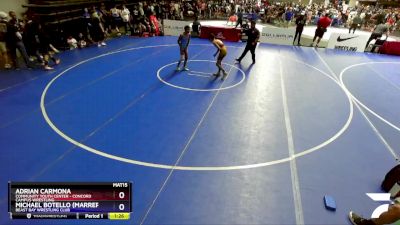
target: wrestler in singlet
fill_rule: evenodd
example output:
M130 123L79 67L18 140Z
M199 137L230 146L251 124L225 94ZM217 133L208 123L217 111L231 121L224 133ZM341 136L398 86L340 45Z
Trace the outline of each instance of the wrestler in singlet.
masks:
M218 60L219 60L223 61L222 60L227 54L227 49L223 42L222 41L218 39L214 39L213 42L214 45L218 46L220 51L219 50Z

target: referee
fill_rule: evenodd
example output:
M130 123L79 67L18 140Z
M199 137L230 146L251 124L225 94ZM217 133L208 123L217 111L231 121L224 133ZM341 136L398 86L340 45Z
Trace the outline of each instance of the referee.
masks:
M244 51L240 57L236 59L237 63L240 63L241 61L245 56L249 50L251 50L250 51L252 55L253 64L255 64L255 51L257 44L258 41L260 37L260 33L258 29L255 27L256 23L253 19L251 22L251 28L244 31L245 33L248 37L246 46Z

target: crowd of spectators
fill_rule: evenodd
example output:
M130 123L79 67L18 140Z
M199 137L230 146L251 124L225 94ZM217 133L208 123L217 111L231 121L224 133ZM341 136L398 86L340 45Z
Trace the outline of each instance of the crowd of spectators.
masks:
M360 28L370 30L382 16L387 23L391 30L398 30L400 23L400 8L384 8L380 6L364 5L358 5L354 7L350 7L344 4L337 4L331 3L327 5L323 3L319 4L311 4L307 5L290 2L283 2L275 1L274 3L264 0L263 1L249 0L213 1L199 0L198 1L186 2L180 4L172 1L168 3L164 1L155 5L158 5L159 15L163 15L163 19L170 19L183 20L197 15L200 20L221 19L225 20L234 15L241 13L247 17L256 18L262 22L272 24L278 26L293 26L296 17L302 14L306 15L307 21L307 25L316 25L319 19L323 13L327 13L332 20L331 26L336 27L343 27L350 28L352 24L353 19L358 15L361 20Z
M147 4L147 2L140 2L129 7L125 4L108 7L103 3L97 7L93 6L89 9L84 7L80 28L80 32L74 36L70 35L67 39L70 48L82 48L96 42L98 47L107 45L105 44L104 39L115 34L118 36L125 35L137 36L141 37L146 36L155 36L161 34L161 26L159 6L157 3L153 5Z
M54 54L59 51L52 45L51 40L44 26L36 21L34 17L28 17L24 20L17 18L16 12L10 11L8 14L4 12L0 12L0 51L2 58L5 63L5 68L9 69L14 68L18 68L17 51L18 50L27 67L30 68L35 68L37 62L39 64L46 70L50 70L54 69L49 65L50 58L56 66L60 63L59 59L55 58ZM36 62L34 60L35 57Z
M267 23L278 25L290 23L294 21L297 16L302 14L306 15L308 25L316 25L319 19L323 13L327 13L332 20L331 26L336 27L344 27L349 28L354 24L359 24L359 29L367 30L370 31L379 21L384 20L387 24L391 31L398 30L400 25L399 18L400 20L400 8L383 8L376 6L364 5L360 5L353 7L349 7L346 5L336 5L332 4L326 5L322 4L300 5L292 3L287 3L283 4L277 4L265 6L263 11L260 15L261 20Z
M150 5L145 2L141 2L129 8L125 5L115 5L107 8L104 2L100 5L82 9L82 18L76 22L76 32L67 34L65 38L62 38L64 46L68 46L67 49L83 48L92 45L96 45L99 47L106 46L106 39L114 34L117 36L125 35L142 36L152 36L161 35L160 22L156 17L161 18L157 3ZM59 52L54 46L51 40L49 29L40 19L36 14L26 14L23 19L17 18L16 13L11 11L10 13L0 12L0 59L4 64L4 68L9 69L21 67L17 55L17 49L27 68L36 68L39 64L46 70L50 70L54 69L48 64L51 59L56 66L61 61L55 57L55 53Z

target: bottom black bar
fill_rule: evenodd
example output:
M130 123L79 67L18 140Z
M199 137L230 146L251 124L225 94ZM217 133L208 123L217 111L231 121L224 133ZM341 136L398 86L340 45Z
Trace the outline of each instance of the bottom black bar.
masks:
M11 213L11 219L76 219L78 218L76 213L69 213L51 214L47 214L29 213Z
M10 213L11 220L12 219L108 219L108 213L70 213L52 214L48 214L28 213Z

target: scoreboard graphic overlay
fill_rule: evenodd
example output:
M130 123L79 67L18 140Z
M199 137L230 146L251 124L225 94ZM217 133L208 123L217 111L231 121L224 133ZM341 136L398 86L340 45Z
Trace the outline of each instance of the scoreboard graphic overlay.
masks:
M38 183L28 182L9 182L9 211L11 219L100 219L123 220L130 219L130 214L132 211L132 182L126 182L65 183L43 182Z

